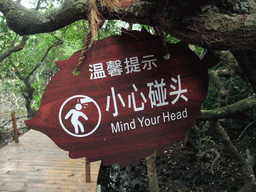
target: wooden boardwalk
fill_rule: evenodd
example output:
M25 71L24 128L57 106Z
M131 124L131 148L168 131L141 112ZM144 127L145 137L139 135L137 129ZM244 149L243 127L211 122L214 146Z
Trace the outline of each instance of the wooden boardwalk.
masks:
M97 179L100 166L100 161L91 163L91 183L85 183L85 158L79 159L70 159L68 156L68 152L62 150L55 145L54 142L45 135L37 131L31 130L19 138L20 142L17 144L13 142L0 149L0 191L41 192L63 191L67 192L72 191L96 192Z

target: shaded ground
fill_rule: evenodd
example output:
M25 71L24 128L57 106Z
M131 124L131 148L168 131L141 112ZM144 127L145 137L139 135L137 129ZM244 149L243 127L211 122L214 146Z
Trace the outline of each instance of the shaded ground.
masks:
M0 134L0 148L3 147L9 143L13 141L14 141L14 134L12 130L13 129L11 129L4 130L8 133L4 134ZM26 128L23 128L18 130L18 135L20 136L27 132L30 129Z
M236 191L244 185L243 174L240 166L237 161L230 157L222 158L219 160L214 169L210 172L211 164L214 158L211 154L207 155L203 158L199 158L196 153L183 147L183 142L176 143L162 155L158 155L156 164L157 168L160 191L173 192L199 192L212 191L220 192L225 191L229 192ZM102 191L138 191L144 192L148 191L147 170L144 160L142 160L137 164L132 164L122 169L117 164L105 167L101 167L98 183L102 185Z
M196 152L194 152L190 149L183 147L183 142L177 142L170 147L170 149L165 151L164 154L157 156L156 163L158 175L159 186L161 191L172 192L215 192L235 192L244 185L243 173L242 172L241 167L236 160L230 157L221 158L217 163L214 169L211 172L210 169L214 156L209 154L202 158L198 157ZM137 164L133 164L121 169L118 164L105 167L101 166L98 182L101 186L102 192L147 192L148 190L147 168L144 160L142 160ZM13 133L6 135L0 135L0 148L9 142L13 141ZM11 125L9 125L6 130L12 130ZM25 130L20 130L20 135L27 131Z
M12 122L10 115L9 114L6 118L5 116L5 121L0 121L0 148L6 145L14 140L14 133L13 129ZM21 117L23 118L18 117L18 119L16 119L16 123L18 128L18 134L19 136L24 134L25 133L29 130L26 126L24 122L24 119L25 121L26 117ZM2 120L1 118L0 120Z
M19 130L18 129L19 135L20 135L24 134L27 130L26 126L24 122L27 118L25 114L26 114L26 111L25 107L20 106L20 103L24 103L22 96L16 96L12 93L9 93L5 91L3 91L1 86L0 87L0 148L13 141L13 129L11 113L15 112L16 119L16 123ZM1 85L1 81L0 84Z

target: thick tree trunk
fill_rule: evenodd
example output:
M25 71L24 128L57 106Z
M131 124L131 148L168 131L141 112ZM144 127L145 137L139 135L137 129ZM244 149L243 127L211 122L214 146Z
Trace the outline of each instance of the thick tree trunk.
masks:
M234 49L238 50L243 49L252 49L256 47L256 5L254 0L248 0L242 4L237 1L232 1L233 7L228 8L222 6L224 0L194 1L185 0L181 1L161 0L163 1L146 0L144 1L138 1L125 9L115 8L112 13L105 7L98 5L98 9L101 15L106 19L115 19L122 20L127 22L145 24L157 27L169 34L189 44L193 44L212 49ZM41 12L25 8L13 0L2 0L0 3L0 10L6 18L9 27L17 33L21 35L25 35L55 31L81 19L87 19L88 13L90 8L88 0L65 0L60 7L45 12ZM241 6L241 10L235 10L232 8Z

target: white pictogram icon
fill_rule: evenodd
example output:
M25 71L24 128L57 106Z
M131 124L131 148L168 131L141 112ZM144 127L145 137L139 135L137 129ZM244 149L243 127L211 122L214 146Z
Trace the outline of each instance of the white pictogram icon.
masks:
M72 109L66 114L65 119L68 119L71 115L71 123L73 124L75 131L76 135L77 134L79 133L78 126L83 134L84 132L84 127L83 125L78 119L80 116L84 118L86 120L88 120L88 118L84 113L80 111L82 108L83 107L82 104L79 103L75 105L75 109Z
M87 96L81 95L76 95L67 99L62 105L59 112L59 121L61 125L62 128L69 134L76 137L83 137L88 136L95 132L99 126L101 121L101 112L99 107L97 103L91 98ZM92 121L85 113L85 109L87 108L93 108L90 110L93 110L98 113L98 118L94 118ZM89 127L87 127L87 121L91 121ZM94 115L97 117L97 114Z

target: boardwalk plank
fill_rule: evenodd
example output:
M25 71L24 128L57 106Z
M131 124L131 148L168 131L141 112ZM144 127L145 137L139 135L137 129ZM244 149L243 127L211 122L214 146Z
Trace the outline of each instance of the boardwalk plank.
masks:
M94 162L91 163L91 183L85 183L85 159L70 159L68 156L68 152L59 149L47 136L37 131L31 130L20 138L20 143L15 143L13 142L0 149L0 191L4 191L9 192L9 191L30 192L63 192L76 191L95 192L98 174L100 166L100 161Z

